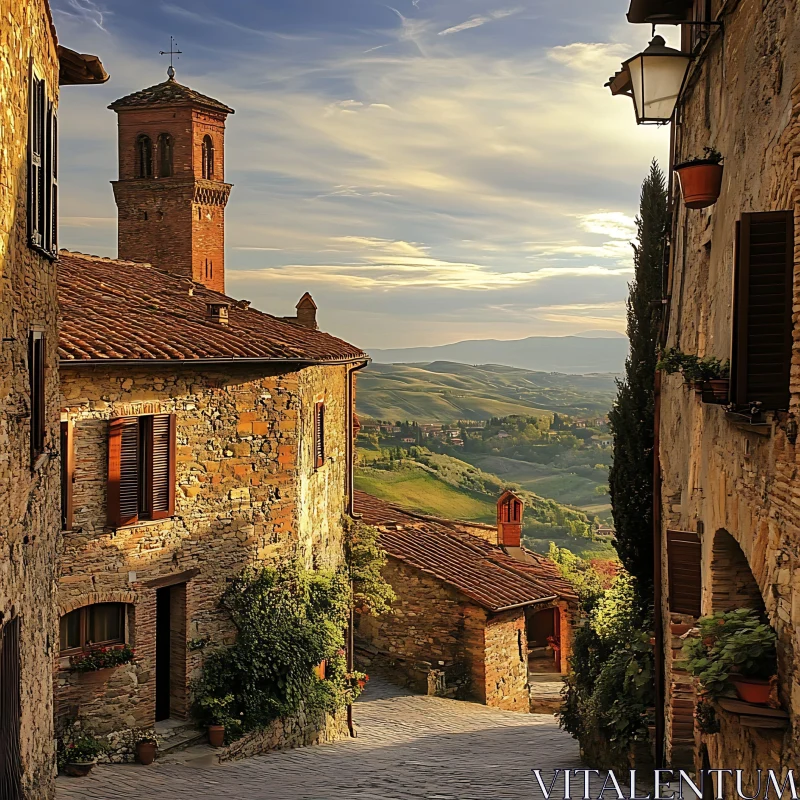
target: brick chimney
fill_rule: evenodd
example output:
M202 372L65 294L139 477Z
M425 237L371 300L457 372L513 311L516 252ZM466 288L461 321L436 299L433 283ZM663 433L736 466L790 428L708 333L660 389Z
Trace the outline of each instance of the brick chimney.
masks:
M524 503L513 492L507 491L502 494L497 503L498 544L502 546L519 548L521 544L521 534Z
M296 306L297 314L296 320L298 324L316 331L318 327L316 320L317 307L310 293L306 292L301 298Z

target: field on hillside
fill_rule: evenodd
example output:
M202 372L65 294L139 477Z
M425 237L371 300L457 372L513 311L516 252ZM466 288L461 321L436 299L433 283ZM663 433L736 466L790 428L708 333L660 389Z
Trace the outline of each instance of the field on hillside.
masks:
M467 463L450 457L426 453L423 457L425 464L408 459L390 469L363 465L356 470L355 479L356 488L388 501L418 512L454 519L494 524L496 517L496 500L502 487L510 482L485 473ZM608 544L595 541L569 532L570 525L587 529L586 525L578 524L579 517L571 510L524 490L520 493L526 503L524 534L525 544L538 552L547 553L551 541L583 557L614 558L613 548Z
M357 401L359 414L373 419L412 420L419 422L451 421L461 419L482 420L513 415L531 415L556 412L573 416L603 415L607 413L616 391L613 375L568 375L538 372L493 365L475 366L445 362L435 362L427 365L397 364L372 364L359 375Z
M464 453L462 458L484 471L516 484L540 496L554 499L561 503L579 508L589 514L598 516L605 521L610 515L611 506L607 495L598 494L597 487L607 486L608 473L604 470L587 470L592 476L579 475L568 468L559 468L549 464L540 464L498 456Z

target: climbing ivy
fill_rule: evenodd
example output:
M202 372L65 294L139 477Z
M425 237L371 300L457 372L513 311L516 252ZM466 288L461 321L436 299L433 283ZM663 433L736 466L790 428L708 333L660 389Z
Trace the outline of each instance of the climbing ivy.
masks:
M234 579L222 598L221 605L228 612L238 634L233 645L212 652L206 657L202 676L193 685L193 714L203 724L225 724L227 738L232 739L244 732L265 726L277 718L291 714L304 704L307 710L334 710L355 698L358 676L349 675L342 669L346 628L348 620L351 595L348 577L345 572L310 571L294 560L271 567L246 570ZM330 678L320 679L316 669L324 660L331 665Z
M387 561L387 555L379 543L379 530L363 523L345 520L345 557L353 587L353 604L357 613L370 613L374 615L380 615L390 612L392 602L397 598L391 586L383 577L382 570Z

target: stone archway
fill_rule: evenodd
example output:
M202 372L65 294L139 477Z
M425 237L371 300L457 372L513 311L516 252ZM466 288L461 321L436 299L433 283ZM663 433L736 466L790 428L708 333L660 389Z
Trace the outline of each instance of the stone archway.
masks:
M711 604L713 612L725 612L740 608L751 608L764 615L766 614L763 596L745 555L739 544L730 533L721 528L714 536L710 569L711 577Z

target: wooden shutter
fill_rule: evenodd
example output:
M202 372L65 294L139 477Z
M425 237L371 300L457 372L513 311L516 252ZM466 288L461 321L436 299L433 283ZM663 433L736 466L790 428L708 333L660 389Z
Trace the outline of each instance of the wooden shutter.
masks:
M132 524L138 521L140 472L139 471L139 421L137 417L112 418L109 428L108 478L107 493L107 513L109 525L115 527Z
M324 465L325 457L325 406L323 402L319 402L315 404L314 427L314 457L315 467L319 468Z
M699 617L701 613L702 578L701 573L701 541L697 533L669 530L667 534L667 545L669 596L669 611Z
M58 222L57 149L58 126L55 106L52 102L48 102L47 127L48 139L46 173L47 191L47 202L45 210L46 221L45 228L46 234L45 249L54 256L57 256L58 246L57 228Z
M45 420L45 380L44 357L44 333L33 330L30 334L29 343L29 364L30 418L30 434L31 462L35 462L44 451L46 425Z
M28 138L29 160L28 191L28 223L30 244L40 249L44 246L44 169L46 142L45 132L46 104L45 84L43 80L38 79L31 69L29 100L29 125Z
M789 408L793 326L792 321L794 260L794 220L792 211L743 214L737 229L736 267L734 293L733 350L731 384L733 402L741 407L759 401L763 410L784 410Z
M144 435L146 440L145 451L147 458L145 488L145 505L147 514L150 519L163 519L174 515L176 474L176 419L174 414L162 414L142 419L147 422Z
M74 473L74 452L73 433L74 427L72 421L62 421L61 426L61 494L62 516L62 530L71 530L73 523L73 495Z
M20 622L17 616L0 629L0 799L5 800L22 800L20 742L21 687L20 682Z

